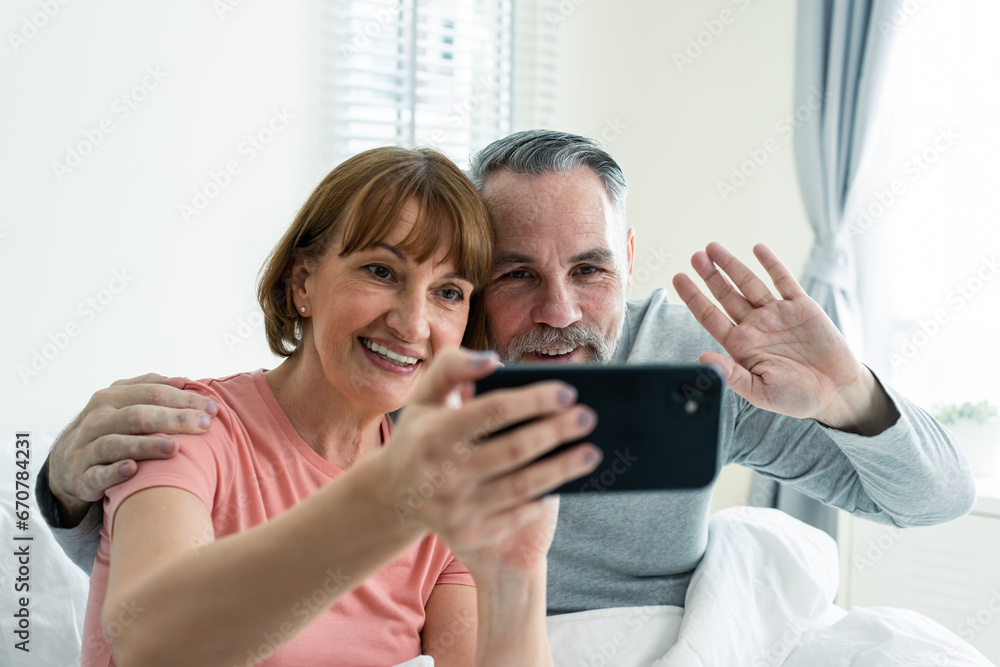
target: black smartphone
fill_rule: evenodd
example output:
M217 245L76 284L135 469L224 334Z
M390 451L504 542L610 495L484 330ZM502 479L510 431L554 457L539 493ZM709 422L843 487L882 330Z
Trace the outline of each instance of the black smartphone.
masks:
M545 380L562 380L578 390L578 403L590 406L598 414L598 424L588 437L561 445L544 456L549 456L581 442L591 442L603 451L603 460L593 473L565 484L551 493L621 492L704 488L714 480L719 470L720 422L723 380L711 367L699 364L681 365L566 365L541 363L503 367L476 383L476 395L497 389L517 387ZM502 430L510 430L521 425L516 423Z

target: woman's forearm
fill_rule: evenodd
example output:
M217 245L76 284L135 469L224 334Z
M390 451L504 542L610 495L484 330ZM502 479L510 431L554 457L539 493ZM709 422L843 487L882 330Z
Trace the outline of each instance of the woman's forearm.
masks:
M528 572L472 572L477 586L478 633L477 638L476 667L488 667L508 665L540 666L551 667L552 661L546 627L546 568L544 560L539 566Z
M105 602L105 612L129 603L144 611L111 642L116 662L120 667L131 665L211 665L244 663L263 644L274 648L287 641L323 611L425 534L416 522L400 522L390 507L375 497L380 471L373 455L280 516L244 532L225 537L167 562Z

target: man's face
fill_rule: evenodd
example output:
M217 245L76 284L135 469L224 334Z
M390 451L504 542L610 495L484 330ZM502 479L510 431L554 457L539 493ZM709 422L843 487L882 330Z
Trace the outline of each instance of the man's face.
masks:
M634 234L631 228L625 233L621 219L598 176L589 167L580 167L570 171L523 177L503 170L490 176L483 187L483 196L495 225L497 238L494 269L484 294L490 341L505 363L546 361L607 363L614 357L624 320L626 295L631 282Z

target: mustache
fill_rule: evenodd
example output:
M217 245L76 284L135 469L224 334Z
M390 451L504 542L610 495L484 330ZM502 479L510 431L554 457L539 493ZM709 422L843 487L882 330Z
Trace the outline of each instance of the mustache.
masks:
M511 341L512 345L516 344L520 347L524 347L532 351L544 348L582 347L591 345L602 339L599 332L578 323L574 323L564 328L559 328L543 325L525 332Z
M573 323L562 329L543 324L522 333L512 339L501 353L501 357L504 362L517 362L525 355L539 350L571 347L589 349L595 361L602 363L608 362L613 358L616 346L597 329L578 323Z

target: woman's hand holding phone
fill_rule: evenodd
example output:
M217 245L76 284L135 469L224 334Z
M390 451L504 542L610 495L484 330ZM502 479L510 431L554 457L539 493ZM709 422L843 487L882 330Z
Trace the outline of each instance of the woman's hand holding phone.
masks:
M458 559L472 570L497 568L514 571L528 571L543 563L554 532L558 504L541 496L566 482L593 471L601 459L600 450L586 442L546 459L530 462L559 445L586 436L596 424L596 415L590 408L576 404L576 390L565 383L553 381L471 397L472 384L500 366L496 356L456 349L440 353L405 409L389 443L380 450L385 481L378 493L394 510L401 523L414 522L444 539ZM449 395L456 391L466 399L460 407L449 407ZM509 431L507 426L528 422Z

